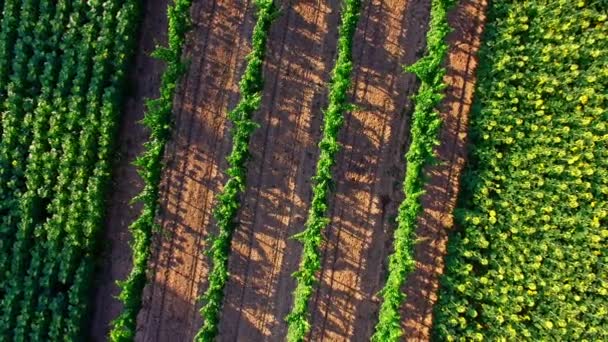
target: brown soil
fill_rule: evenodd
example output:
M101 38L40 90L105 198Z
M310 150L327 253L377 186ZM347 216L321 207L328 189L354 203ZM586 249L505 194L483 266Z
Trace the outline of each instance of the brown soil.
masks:
M297 268L301 251L298 243L288 238L302 230L311 198L310 179L315 170L322 113L327 103L327 83L334 60L341 1L280 0L281 15L273 24L268 43L262 108L253 116L261 125L252 138L247 190L244 195L230 260L231 276L227 287L218 340L225 341L282 341L286 333L285 316L289 311L295 284L291 275ZM326 230L319 286L311 301L313 329L308 339L328 341L368 341L375 325L379 301L376 295L384 283L386 258L390 251L397 206L402 200L401 183L405 170L404 154L409 140L410 95L418 88L413 75L402 72L402 66L414 62L424 51L429 12L429 0L365 0L355 39L352 99L358 109L347 114L340 140L343 144L334 172L336 185L330 200L331 226ZM237 83L241 75L253 25L250 0L195 0L192 9L194 27L188 36L185 56L192 61L176 97L174 133L166 151L158 221L162 229L156 236L142 311L138 318L137 341L190 341L202 323L196 298L206 289L205 278L208 265L205 238L215 230L212 214L214 198L225 181L226 156L230 148L226 113L238 100ZM465 153L466 120L473 91L474 54L478 48L484 4L479 0L465 0L450 18L458 30L452 35L448 80L451 85L443 114L445 122L438 154L447 163L429 170L433 180L425 199L425 214L418 234L424 239L416 249L418 268L407 284L408 299L404 312L408 339L428 340L431 315L449 227ZM111 296L117 294L116 279L123 279L131 266L127 227L138 212L126 204L141 186L131 162L147 136L136 122L143 115L142 98L156 95L161 66L146 57L157 39L163 39L166 28L166 0L146 1L146 14L136 63L135 92L129 103L121 132L120 149L125 156L117 165L115 190L111 198L106 238L111 242L103 263L92 328L93 337L101 341L107 332L108 321L116 316L121 307Z
M441 114L444 122L440 137L441 145L436 149L440 164L427 170L431 180L423 199L425 210L417 231L417 235L420 241L415 250L417 263L415 272L411 275L406 286L407 300L403 310L403 327L406 332L405 338L409 341L429 341L433 318L432 311L437 298L440 277L443 272L448 234L454 223L452 214L457 200L459 187L466 156L466 142L468 127L468 119L474 94L475 76L477 65L476 55L479 48L485 21L486 0L461 0L449 17L450 25L455 29L449 37L450 47L448 59L446 80L449 85Z
M249 42L253 24L250 2L245 1L217 0L213 1L197 1L193 3L192 14L194 26L187 40L185 55L190 61L189 69L176 98L174 109L176 115L174 132L165 155L166 166L161 187L161 204L159 218L161 231L156 237L153 255L150 265L150 282L145 291L143 307L138 318L138 341L190 341L202 323L197 310L197 300L204 287L204 281L208 266L207 259L203 252L205 248L205 238L213 231L212 208L214 197L226 179L223 171L226 167L225 158L230 148L226 115L228 108L232 108L237 100L237 84L249 46Z
M116 280L125 279L132 266L130 249L128 245L130 238L128 226L138 215L141 206L131 206L130 201L140 191L142 184L132 163L136 156L140 154L143 143L147 140L148 134L138 122L143 118L144 108L144 99L158 96L160 80L160 75L164 69L162 63L148 56L158 44L164 44L166 37L167 20L166 13L167 0L150 0L143 3L143 19L140 30L140 35L133 68L129 80L132 91L127 98L121 121L117 146L117 159L114 166L112 190L107 202L108 206L107 217L104 233L103 251L100 257L99 277L95 281L96 291L90 329L91 337L94 341L105 341L109 327L109 322L119 314L122 306L115 298L119 291Z

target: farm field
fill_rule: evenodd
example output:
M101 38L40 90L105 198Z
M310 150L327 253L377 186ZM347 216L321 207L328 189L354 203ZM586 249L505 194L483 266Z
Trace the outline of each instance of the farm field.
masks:
M469 171L463 179L463 200L458 216L461 228L450 240L446 271L435 321L436 337L441 340L472 339L508 340L512 339L601 341L608 338L608 318L606 308L608 289L607 243L608 177L606 165L608 72L608 21L606 2L525 2L495 4L489 13L492 23L488 26L487 43L481 53L480 83L477 97L478 109L474 112L471 126L472 150Z
M95 263L105 211L105 194L110 178L115 133L122 108L125 80L137 28L138 4L134 1L82 1L2 1L2 19L0 31L0 99L1 104L0 177L0 334L2 340L31 341L82 340L87 334L86 329Z
M607 198L608 3L604 0L575 1L555 0L305 0L101 0L89 1L3 0L0 29L0 341L523 341L556 340L599 341L608 339Z
M326 88L336 51L335 38L340 20L340 1L328 4L294 3L283 10L270 29L265 70L265 87L260 112L253 118L262 125L253 135L250 145L252 156L247 177L249 183L238 220L241 224L235 233L230 260L231 279L227 282L224 306L219 326L219 339L279 339L287 333L287 324L283 319L289 312L294 281L290 275L298 268L299 245L291 238L304 224L311 195L310 178L313 174L322 119L320 111L327 102ZM334 220L327 231L333 242L322 249L324 277L312 299L319 308L311 317L313 339L352 339L363 333L371 336L375 322L366 318L378 308L379 300L375 295L382 287L380 270L370 266L386 260L390 243L391 217L395 216L401 195L398 186L404 176L403 155L407 149L408 119L403 113L412 105L407 98L416 90L416 77L401 72L401 65L413 63L424 51L425 26L429 15L429 3L372 3L363 5L353 44L353 56L363 60L353 68L355 105L361 109L345 120L341 141L348 141L338 158L336 189L331 204ZM202 322L196 305L209 266L203 254L205 240L214 228L212 214L214 197L226 180L221 170L227 167L224 158L230 147L225 115L238 99L236 70L244 68L244 57L251 49L243 30L251 31L254 24L251 8L246 4L218 3L213 6L194 2L193 9L209 27L193 28L192 35L202 34L196 44L215 44L206 59L188 56L205 47L188 46L185 53L191 60L190 70L204 69L205 83L191 72L185 75L184 87L177 96L176 126L163 179L160 222L166 233L158 237L150 266L154 280L146 287L138 331L142 340L192 339ZM466 21L474 5L467 3L453 16L455 21ZM384 74L393 75L388 87L377 77ZM188 102L179 98L190 93L200 94ZM360 140L362 130L378 138ZM392 18L387 28L380 19L385 17ZM374 56L371 51L386 50L385 55ZM402 50L400 45L413 45L414 49ZM213 30L216 22L229 25ZM216 122L209 130L202 122ZM214 80L208 74L222 75Z

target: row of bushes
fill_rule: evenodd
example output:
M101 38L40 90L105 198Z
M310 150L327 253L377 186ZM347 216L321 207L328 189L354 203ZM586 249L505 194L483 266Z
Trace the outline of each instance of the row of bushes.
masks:
M395 250L389 257L387 282L380 293L382 300L379 313L379 317L372 340L377 342L398 341L402 334L400 309L405 298L402 287L415 265L413 250L415 239L414 235L418 220L423 209L421 199L426 184L425 167L435 161L435 147L439 144L438 135L441 124L441 119L436 109L444 96L446 70L443 64L448 48L446 37L450 30L447 19L447 11L453 0L432 0L430 25L427 35L427 55L405 70L414 73L422 81L418 93L414 98L415 108L412 116L411 143L406 156L407 166L403 189L405 199L399 206L393 245Z
M208 277L208 288L200 299L203 305L200 311L204 321L195 338L196 341L212 341L218 332L218 326L224 293L224 289L229 276L228 261L232 237L236 224L235 219L240 206L239 196L243 193L246 187L247 161L249 157L249 143L252 133L259 125L252 119L252 115L260 106L264 82L263 77L263 65L265 54L267 37L271 23L276 15L275 5L272 0L255 0L254 4L257 10L257 18L252 37L252 49L247 58L247 63L245 71L239 83L240 93L240 100L234 109L227 114L233 125L231 129L232 141L232 150L227 159L229 166L227 170L228 179L222 191L217 196L217 201L214 211L214 216L219 231L208 240L210 245L208 252L211 259Z
M122 313L111 323L111 329L109 337L111 341L131 341L135 338L137 315L141 307L143 290L146 283L146 272L148 261L151 251L151 240L153 231L155 227L155 215L158 209L159 187L162 170L162 162L166 144L170 136L170 125L172 118L173 99L180 79L187 67L182 59L182 50L187 32L190 26L190 14L191 0L176 0L168 8L168 47L157 47L152 56L165 62L167 66L162 76L159 97L146 101L147 111L142 122L150 131L149 139L144 145L144 152L134 162L143 181L144 186L140 194L134 198L133 202L141 202L143 206L140 216L129 226L133 239L131 243L133 267L126 280L118 282L121 290L118 299L123 303Z
M303 244L303 249L299 269L294 275L297 283L294 293L294 302L290 313L287 317L288 329L287 340L292 341L303 341L310 329L310 324L308 320L308 303L313 292L316 279L316 273L321 269L321 258L319 250L322 240L322 233L331 220L327 216L329 196L332 179L332 171L340 145L338 141L338 136L344 120L344 113L351 108L347 98L349 89L351 85L352 57L352 43L358 20L361 4L361 0L344 0L339 30L338 55L332 73L329 91L329 102L328 107L324 112L323 134L319 144L320 154L313 179L313 196L304 231L293 237Z

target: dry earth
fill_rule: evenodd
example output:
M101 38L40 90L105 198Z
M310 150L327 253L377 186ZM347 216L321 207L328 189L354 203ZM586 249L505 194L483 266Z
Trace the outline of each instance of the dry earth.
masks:
M288 238L302 229L311 198L310 179L314 172L317 153L316 143L320 137L321 110L326 104L326 85L334 61L339 13L339 1L310 1L286 1L280 3L281 15L273 24L269 39L265 70L265 85L262 109L253 117L262 126L253 136L250 146L252 153L248 175L248 188L243 198L243 206L239 218L240 224L234 238L230 263L231 277L227 287L219 339L227 341L242 340L254 341L283 339L286 333L286 326L283 318L289 311L292 300L291 293L295 285L291 275L297 268L300 252L299 244Z
M226 113L238 100L237 85L249 47L249 42L253 24L250 2L244 1L218 0L214 1L195 1L192 8L193 28L188 38L185 55L190 61L190 66L176 98L174 109L176 116L173 135L166 152L165 159L166 166L161 187L161 204L159 218L161 232L156 236L150 268L150 283L145 289L143 306L138 319L137 341L190 341L202 323L197 310L197 300L203 288L208 266L204 253L206 237L213 231L212 212L214 198L225 180L224 170L226 166L225 157L230 149Z
M320 284L313 299L312 332L310 339L316 341L368 341L376 321L379 299L376 295L383 285L386 274L384 264L390 249L397 207L403 198L400 183L404 176L405 168L404 156L409 137L409 116L411 109L409 98L418 87L414 76L403 72L402 67L415 61L424 51L424 42L430 7L428 1L411 0L365 1L355 37L353 52L354 71L352 99L358 110L346 114L345 125L340 138L344 148L338 156L335 173L336 187L331 199L330 211L331 223L326 232L326 241L323 250L323 269L320 275Z

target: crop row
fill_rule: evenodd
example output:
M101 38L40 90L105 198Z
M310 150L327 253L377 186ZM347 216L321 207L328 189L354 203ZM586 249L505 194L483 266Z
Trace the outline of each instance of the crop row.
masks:
M82 320L87 310L97 236L104 210L104 191L109 178L112 143L119 110L127 63L133 46L138 11L137 2L96 1L82 2L35 0L11 1L3 1L3 13L0 37L0 94L2 110L2 133L0 143L0 232L2 239L0 251L0 335L2 339L27 340L76 340L82 338Z
M209 239L210 270L207 277L208 287L200 299L203 305L200 311L204 321L195 338L196 341L211 341L217 336L219 319L224 295L224 289L229 276L228 261L232 237L236 224L235 219L240 206L239 196L243 193L246 187L247 161L249 157L249 141L252 133L259 125L252 119L252 115L260 106L264 82L263 77L263 65L268 34L272 21L277 14L273 0L255 0L254 4L257 11L257 18L252 37L252 49L247 58L247 64L243 75L239 83L240 99L235 108L228 113L228 117L233 125L231 129L232 143L232 149L227 159L229 166L227 170L228 179L222 190L217 196L217 202L214 209L214 216L219 231Z
M0 147L0 212L3 218L2 231L2 247L3 256L0 260L0 273L10 268L10 249L12 248L17 230L18 212L18 196L23 183L23 166L26 155L29 134L24 117L24 104L26 100L23 95L23 90L30 85L26 78L27 68L26 63L34 44L40 44L40 40L34 40L32 27L37 20L33 13L35 5L32 1L24 1L19 12L20 20L18 24L7 28L15 36L17 32L24 32L19 37L15 37L14 42L13 56L10 65L7 82L4 86L6 95L3 99L1 106L3 112L2 123L3 128ZM26 130L23 135L18 129L22 124ZM33 44L26 44L27 40L31 40ZM0 280L0 284L4 285L4 280Z
M175 0L173 4L168 7L168 47L157 47L152 55L168 64L161 80L159 98L147 101L147 111L142 122L150 131L150 136L144 147L144 152L136 159L135 164L144 183L143 191L132 201L141 201L143 205L141 214L130 226L132 237L131 245L133 265L131 271L126 280L119 282L120 290L119 299L123 305L122 313L111 323L112 327L109 335L110 341L132 341L135 336L137 315L141 307L143 290L145 286L147 265L150 254L151 237L155 226L155 215L158 207L159 189L162 167L162 160L166 144L170 135L170 124L172 116L173 100L179 80L186 68L185 64L182 60L182 50L185 40L185 36L190 24L190 0Z
M372 341L398 341L402 334L400 309L405 298L402 287L415 265L413 250L415 239L415 230L422 208L421 198L425 191L426 179L424 168L435 161L435 147L439 144L438 137L441 121L437 108L444 96L445 83L444 78L446 71L443 65L448 49L446 38L450 30L447 18L447 12L453 0L432 0L431 16L427 38L427 55L405 69L415 74L422 81L417 95L413 97L415 108L412 115L411 142L405 157L407 166L403 189L405 198L398 208L397 226L394 232L393 252L389 257L387 282L380 293L382 300L378 319Z
M310 329L310 324L308 320L308 303L313 292L316 279L316 273L321 269L321 258L319 249L322 242L322 233L329 223L327 215L330 190L332 179L332 171L340 145L338 141L338 136L344 120L344 114L350 107L347 99L348 91L351 85L352 59L352 44L359 16L361 4L360 0L344 0L342 8L341 23L339 28L338 53L330 83L328 108L324 111L322 136L319 146L320 153L316 168L316 172L313 177L312 200L304 230L293 237L302 243L303 247L299 269L294 275L297 283L294 292L294 302L290 313L287 317L288 329L287 340L292 341L303 341Z
M608 110L608 15L605 1L520 1L495 1L491 4L484 43L481 50L476 103L471 119L472 152L463 188L457 218L461 228L450 237L446 270L435 312L434 331L437 339L442 341L471 340L531 340L608 341L608 229Z

